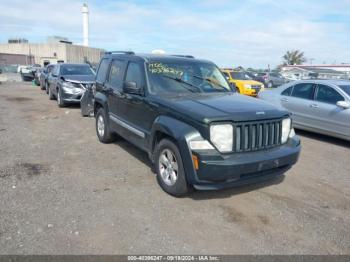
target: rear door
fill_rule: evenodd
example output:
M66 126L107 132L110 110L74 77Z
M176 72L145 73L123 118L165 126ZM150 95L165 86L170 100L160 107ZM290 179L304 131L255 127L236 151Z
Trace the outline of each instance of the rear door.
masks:
M315 85L312 83L300 83L293 86L290 96L285 98L284 101L281 101L282 105L289 111L292 113L294 123L298 125L305 126L313 127L316 123L313 123L313 111L310 105L313 101L315 89Z
M117 130L119 134L122 130L119 124L118 126L117 121L115 121L121 117L120 109L119 109L121 101L124 75L125 75L126 61L122 59L112 59L110 67L109 72L106 79L105 85L105 89L107 93L108 102L109 110L109 116L112 121L110 122L113 129Z
M322 84L318 84L317 89L315 95L315 101L310 105L312 109L314 118L314 122L318 129L326 131L332 133L350 136L350 124L347 109L340 108L335 104L339 101L345 101L345 99L334 87Z

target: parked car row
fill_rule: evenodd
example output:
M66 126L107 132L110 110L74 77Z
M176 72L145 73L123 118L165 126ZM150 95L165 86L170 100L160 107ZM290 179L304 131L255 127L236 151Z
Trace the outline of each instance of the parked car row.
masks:
M58 106L64 106L70 103L81 103L82 115L94 115L97 138L103 143L109 143L121 136L146 152L155 168L158 183L165 192L175 196L181 196L188 193L192 188L201 189L216 189L240 185L268 179L282 174L296 163L300 152L300 141L294 132L290 115L287 110L279 108L261 100L237 94L216 65L209 61L196 59L191 56L178 56L149 54L141 55L130 52L108 52L102 58L97 70L96 76L88 65L76 64L58 64L46 71L40 83L47 90L50 99L57 99Z

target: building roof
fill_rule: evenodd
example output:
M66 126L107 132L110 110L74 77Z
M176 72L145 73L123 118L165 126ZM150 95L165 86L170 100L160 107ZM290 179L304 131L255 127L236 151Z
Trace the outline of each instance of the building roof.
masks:
M304 71L308 71L312 73L325 74L345 75L344 74L344 73L339 71L327 68L308 67L292 66L288 66L288 70L286 71L293 69L298 69Z
M298 67L302 68L306 67L306 68L310 67L325 68L333 67L338 68L344 67L346 68L350 68L350 63L346 63L342 64L316 64L304 65L306 64L302 65L288 65L282 66L286 68L291 67Z

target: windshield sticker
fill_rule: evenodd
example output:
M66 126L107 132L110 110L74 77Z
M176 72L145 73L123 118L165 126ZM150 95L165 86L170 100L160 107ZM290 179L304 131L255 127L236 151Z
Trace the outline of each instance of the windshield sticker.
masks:
M184 72L178 69L170 67L167 65L160 63L150 63L149 66L149 71L154 74L169 74L174 75L178 77L182 77L182 76Z

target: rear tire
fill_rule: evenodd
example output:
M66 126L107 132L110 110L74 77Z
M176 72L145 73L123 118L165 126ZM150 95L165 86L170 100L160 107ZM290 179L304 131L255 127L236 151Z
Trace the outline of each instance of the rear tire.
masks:
M95 120L96 133L100 142L105 143L110 143L114 141L115 139L110 129L109 124L107 117L107 114L104 108L102 107L100 108L99 108L96 114L96 122Z
M155 167L157 175L157 180L160 186L164 191L173 196L178 197L184 196L188 194L190 190L190 188L187 182L183 165L182 158L177 145L168 139L162 139L157 145L155 151Z

